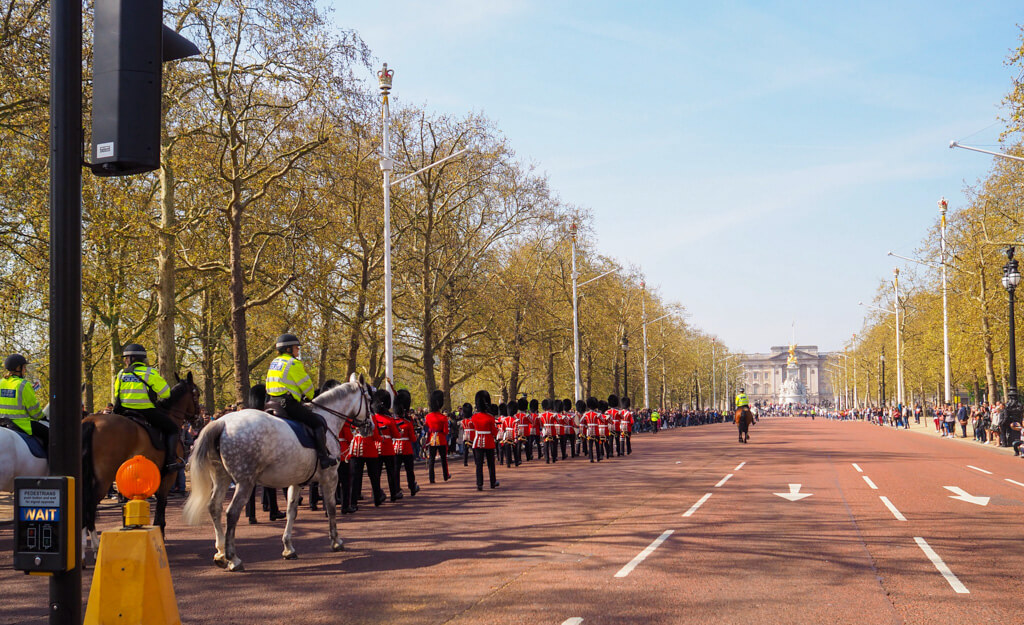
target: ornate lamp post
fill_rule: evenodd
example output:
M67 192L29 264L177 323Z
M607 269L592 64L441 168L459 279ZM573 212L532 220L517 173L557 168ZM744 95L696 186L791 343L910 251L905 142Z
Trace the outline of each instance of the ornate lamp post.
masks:
M382 99L383 137L383 154L379 164L383 174L384 224L384 273L385 283L384 287L385 321L385 374L389 384L393 384L394 380L393 318L392 291L391 234L391 199L390 194L391 176L394 166L390 153L390 122L389 93L392 87L394 71L388 69L386 62L378 73L379 87Z
M1015 247L1011 246L1005 251L1008 259L1003 268L1002 284L1008 293L1009 315L1008 322L1009 344L1009 383L1005 408L1006 414L1009 422L1020 422L1022 415L1022 406L1019 400L1017 386L1016 352L1015 345L1015 290L1021 281L1021 275L1018 268L1018 261L1014 259Z
M624 356L624 390L623 397L628 398L629 389L628 388L628 357L629 342L627 337L624 333L620 343Z
M885 396L885 363L884 348L880 354L880 406L884 408L886 399Z

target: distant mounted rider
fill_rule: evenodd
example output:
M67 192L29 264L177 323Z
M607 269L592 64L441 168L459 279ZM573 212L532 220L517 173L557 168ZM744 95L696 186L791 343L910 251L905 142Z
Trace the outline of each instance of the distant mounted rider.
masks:
M4 360L5 376L0 382L0 418L6 418L27 434L38 438L47 448L49 430L45 422L41 422L45 417L38 403L33 386L25 377L28 360L20 354L11 354Z
M302 402L312 400L314 395L314 386L299 357L301 344L294 334L287 333L279 336L276 341L275 346L279 354L271 363L266 376L267 404L268 410L277 405L287 419L292 420L307 426L312 430L317 454L321 468L325 469L337 464L337 460L331 456L326 446L326 429L322 420L311 412Z

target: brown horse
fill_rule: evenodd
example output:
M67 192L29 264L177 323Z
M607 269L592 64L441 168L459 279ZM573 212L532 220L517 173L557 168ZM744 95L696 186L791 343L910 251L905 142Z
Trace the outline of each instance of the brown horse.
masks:
M110 489L118 469L124 462L137 455L146 457L159 467L164 467L166 452L155 448L147 431L133 420L117 414L94 414L84 418L82 439L83 447L83 530L87 535L89 547L94 550L96 546L95 518L98 505ZM186 421L199 428L201 424L198 386L194 384L192 374L188 373L184 380L176 376L176 383L165 403L168 415L180 428ZM162 480L156 495L157 502L154 524L164 530L167 496L176 478L176 471L162 474ZM179 439L176 450L178 457L184 457L184 448Z
M749 426L755 421L752 413L748 406L741 406L736 408L734 419L739 431L739 443L746 443L749 439Z

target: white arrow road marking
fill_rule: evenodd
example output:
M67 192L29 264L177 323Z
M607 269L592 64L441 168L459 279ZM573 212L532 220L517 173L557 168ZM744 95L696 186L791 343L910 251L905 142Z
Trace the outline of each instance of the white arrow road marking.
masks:
M580 625L585 620L581 617L573 617L566 620L560 625Z
M670 529L664 532L620 570L613 576L617 578L623 578L629 575L637 566L660 546L674 531Z
M693 515L712 495L712 493L707 493L699 499L689 510L682 515L684 517L688 517Z
M859 473L863 473L862 469L861 469L857 463L852 463L852 465Z
M735 467L734 471L737 471L741 469L746 463L745 461L743 462L742 462L736 467Z
M967 465L967 467L983 473L985 474L992 475L992 472L972 465Z
M898 521L905 521L907 520L897 508L892 504L888 498L884 496L880 496L880 499L883 503L890 511Z
M734 474L728 474L714 486L717 488L720 487L726 483Z
M915 541L936 568L943 576L956 593L961 594L969 594L970 592L951 571L944 562L922 537L915 537Z
M990 497L977 496L973 496L969 494L961 488L952 486L944 486L944 488L956 494L949 497L952 498L982 506L986 506L990 502Z
M790 493L772 493L790 501L797 501L813 495L810 493L800 493L801 484L791 484L789 484Z
M872 490L873 489L877 490L878 488L873 482L867 475L863 475L862 477L869 486Z
M1007 478L1003 478L1007 481L1014 484L1019 486L1024 487L1024 483L1019 482L1012 479Z

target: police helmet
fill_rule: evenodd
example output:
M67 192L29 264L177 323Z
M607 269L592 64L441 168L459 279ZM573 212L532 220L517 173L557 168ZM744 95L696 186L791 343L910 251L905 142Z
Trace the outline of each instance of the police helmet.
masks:
M301 343L296 335L290 333L286 333L279 336L276 341L276 348L280 351L288 347L301 345Z
M135 343L124 345L122 355L124 357L135 357L146 358L148 354L146 350L142 345Z
M738 393L743 394L741 393L745 393L745 389L742 387L741 386L738 390Z
M9 371L13 372L28 364L27 360L23 355L15 353L8 356L4 361L4 368Z

